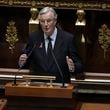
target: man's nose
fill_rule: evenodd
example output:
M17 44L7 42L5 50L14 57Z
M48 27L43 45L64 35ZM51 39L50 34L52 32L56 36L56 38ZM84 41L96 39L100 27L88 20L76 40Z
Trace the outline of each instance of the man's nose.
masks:
M46 25L48 25L48 22L46 21L43 23Z

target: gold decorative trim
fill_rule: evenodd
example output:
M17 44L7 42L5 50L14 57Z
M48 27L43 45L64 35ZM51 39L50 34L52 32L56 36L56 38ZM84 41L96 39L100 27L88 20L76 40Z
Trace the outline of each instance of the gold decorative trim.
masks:
M19 7L28 7L37 6L37 8L40 8L46 6L50 6L55 8L64 9L77 9L82 8L86 10L110 10L110 2L109 2L102 0L104 1L99 0L101 1L91 0L92 1L88 0L85 1L81 0L83 1L79 0L81 1L69 0L59 0L61 1L55 0L50 0L52 1L48 0L50 1L44 0L38 0L40 1L36 0L0 0L0 6L11 6L9 5L16 7L16 6Z

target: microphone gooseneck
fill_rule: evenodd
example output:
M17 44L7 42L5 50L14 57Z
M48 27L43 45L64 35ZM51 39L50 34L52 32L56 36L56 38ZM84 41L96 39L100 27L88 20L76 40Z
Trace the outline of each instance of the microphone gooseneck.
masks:
M64 77L60 67L54 54L52 48L51 49L51 53L57 67L62 79L62 88L66 87L65 86L64 79Z
M14 84L12 84L16 86L17 85L16 81L17 79L17 75L18 75L20 71L23 67L25 64L24 62L24 64L19 66L17 73L15 75L14 80ZM28 59L32 53L36 46L36 43L38 42L36 42L29 53L28 52L27 59Z

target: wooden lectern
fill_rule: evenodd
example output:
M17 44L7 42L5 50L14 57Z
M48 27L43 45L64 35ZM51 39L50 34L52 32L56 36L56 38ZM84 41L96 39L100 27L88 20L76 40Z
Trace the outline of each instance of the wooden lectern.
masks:
M44 83L38 84L38 82L35 86L35 84L33 85L29 84L31 85L28 85L21 83L16 86L17 85L13 85L13 83L9 83L7 84L6 84L5 88L5 92L6 96L21 96L30 97L28 96L33 97L39 97L54 98L63 98L72 99L72 96L73 86L69 84L65 87L63 89L61 86L57 85L53 85L52 87L49 85L45 83L44 85Z
M36 85L31 84L27 85L23 83L18 83L18 85L13 85L13 83L7 83L5 86L5 95L7 96L8 102L8 109L11 110L74 110L74 109L76 110L77 103L73 97L73 92L74 86L70 84L67 84L66 87L62 88L62 87L54 83L52 87L47 84L42 83L40 84L37 83Z

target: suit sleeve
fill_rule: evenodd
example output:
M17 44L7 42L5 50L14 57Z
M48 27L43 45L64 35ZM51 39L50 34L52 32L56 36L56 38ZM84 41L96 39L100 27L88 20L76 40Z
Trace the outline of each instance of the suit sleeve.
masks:
M30 36L26 45L25 49L23 50L23 54L25 54L29 57L28 58L23 68L29 68L31 63L32 53L34 45L34 42L31 36Z
M75 47L74 37L72 35L69 39L69 44L68 42L69 46L69 56L73 61L75 65L75 69L74 73L82 73L83 71L83 65L79 56Z

